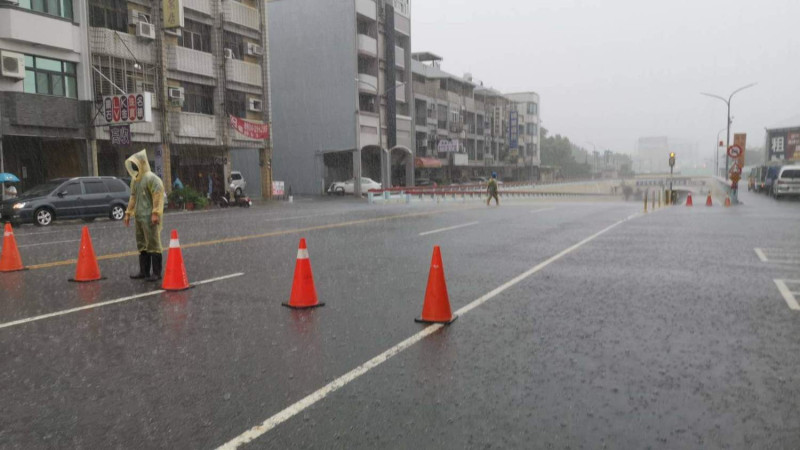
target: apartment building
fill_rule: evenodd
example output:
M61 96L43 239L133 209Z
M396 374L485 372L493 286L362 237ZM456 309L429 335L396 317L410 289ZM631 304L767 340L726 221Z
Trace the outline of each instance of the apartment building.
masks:
M319 194L332 182L354 178L360 194L360 177L369 177L385 185L413 185L414 138L412 118L411 61L411 26L408 0L292 0L268 3L269 14L271 73L275 127L279 130L274 139L274 169L276 179L285 181L294 193Z
M93 130L94 146L99 174L124 175L124 160L131 154L144 148L148 151L152 166L168 185L176 178L202 192L224 192L231 170L241 171L248 183L247 191L251 196L268 198L271 190L267 48L266 10L263 0L176 0L169 6L160 0L87 0L90 5L88 35L95 98L132 93L151 92L153 120L130 124L130 144L120 143L112 134L101 104L96 105Z
M538 180L540 163L539 148L539 98L536 93L504 94L473 80L472 75L457 76L441 69L442 57L429 52L419 52L412 55L414 106L414 130L418 157L416 163L418 177L443 181L463 181L479 177L485 177L496 171L501 178L519 180Z
M65 0L54 1L2 0L0 4L0 166L0 172L12 172L21 179L20 189L24 190L50 178L86 174L94 170L89 136L87 132L93 95L91 85L89 54L86 39L88 16L85 2Z

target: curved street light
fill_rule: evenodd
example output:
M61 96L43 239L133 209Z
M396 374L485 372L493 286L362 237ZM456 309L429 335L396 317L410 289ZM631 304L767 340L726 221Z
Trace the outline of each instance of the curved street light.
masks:
M758 83L751 83L735 90L729 95L727 99L721 96L715 94L702 92L699 94L703 95L718 99L726 103L727 109L727 123L726 150L726 154L725 158L726 164L726 171L725 176L727 181L728 177L728 171L729 159L727 155L727 150L730 146L730 128L731 122L730 109L730 105L732 97L737 93L745 89L755 86Z

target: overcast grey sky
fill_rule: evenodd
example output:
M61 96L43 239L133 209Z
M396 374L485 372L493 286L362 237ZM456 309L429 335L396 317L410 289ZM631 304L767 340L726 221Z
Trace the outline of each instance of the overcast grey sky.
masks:
M800 1L796 0L595 0L412 0L412 50L431 51L444 57L443 70L460 75L470 71L476 79L505 92L532 90L540 93L543 125L553 133L564 134L579 145L633 152L637 137L662 135L695 141L700 151L712 153L717 131L725 126L725 103L699 95L702 90L727 97L733 89L755 81L758 85L736 95L732 101L733 131L748 133L748 145L763 146L764 128L800 115Z

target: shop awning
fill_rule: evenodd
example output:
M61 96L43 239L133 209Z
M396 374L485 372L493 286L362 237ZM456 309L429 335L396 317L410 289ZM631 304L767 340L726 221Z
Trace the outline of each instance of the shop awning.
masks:
M415 168L442 168L442 163L439 159L430 157L415 157Z

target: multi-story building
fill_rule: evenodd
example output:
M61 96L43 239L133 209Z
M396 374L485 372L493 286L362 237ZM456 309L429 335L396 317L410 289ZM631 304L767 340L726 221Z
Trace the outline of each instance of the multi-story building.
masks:
M275 110L274 164L275 178L285 182L296 193L321 194L331 182L353 178L360 194L360 177L368 177L385 184L413 184L414 143L411 105L411 30L408 0L294 0L268 3L269 15L272 99Z
M473 80L472 75L456 76L441 69L442 58L428 51L412 54L413 83L415 121L414 126L418 157L417 168L419 176L444 181L458 181L488 175L493 171L503 178L519 180L537 180L539 176L540 157L539 152L539 96L535 93L504 94Z
M0 1L0 166L0 172L12 172L22 180L20 188L24 190L49 178L87 174L96 169L91 154L90 137L87 133L93 95L92 91L88 48L86 40L88 12L85 1Z
M152 121L131 124L131 145L113 143L104 113L94 114L95 146L99 174L124 175L123 162L128 155L143 148L147 150L155 171L169 184L174 177L202 192L224 192L231 169L243 172L249 195L268 197L271 191L270 146L266 125L269 121L266 8L262 0L187 0L172 3L183 10L169 11L162 0L87 0L90 6L88 35L95 97L151 91L153 108ZM163 24L177 20L182 21L179 27L167 27ZM174 15L168 21L164 13Z

